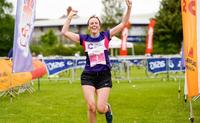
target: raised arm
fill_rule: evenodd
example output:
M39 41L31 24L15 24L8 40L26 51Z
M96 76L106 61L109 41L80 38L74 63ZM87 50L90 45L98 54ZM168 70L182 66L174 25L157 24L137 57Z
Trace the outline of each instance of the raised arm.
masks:
M123 18L122 17L122 22L116 26L111 29L110 30L110 35L111 37L118 33L122 30L126 23L127 25L128 22L130 17L132 5L132 1L130 0L125 0L127 7L126 13L125 14Z
M79 42L80 40L80 39L79 35L70 31L69 30L70 24L72 19L77 13L77 11L73 10L71 10L63 26L61 33L66 37L71 40L75 42Z

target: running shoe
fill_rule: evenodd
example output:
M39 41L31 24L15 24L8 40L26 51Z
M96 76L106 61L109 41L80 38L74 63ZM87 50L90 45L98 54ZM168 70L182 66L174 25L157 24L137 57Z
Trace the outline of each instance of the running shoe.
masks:
M106 117L106 119L107 123L112 123L113 116L112 115L111 107L108 103L108 110L105 115Z

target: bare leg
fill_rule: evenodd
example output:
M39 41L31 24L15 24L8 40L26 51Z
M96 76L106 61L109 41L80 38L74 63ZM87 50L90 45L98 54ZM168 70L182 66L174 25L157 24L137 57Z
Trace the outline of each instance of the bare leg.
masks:
M92 86L87 85L83 85L82 87L84 95L84 97L86 101L88 109L88 117L89 123L96 123L96 111L95 96L95 88Z
M108 87L104 88L102 88L97 90L97 109L99 113L106 113L108 110L108 99L110 91L110 88Z

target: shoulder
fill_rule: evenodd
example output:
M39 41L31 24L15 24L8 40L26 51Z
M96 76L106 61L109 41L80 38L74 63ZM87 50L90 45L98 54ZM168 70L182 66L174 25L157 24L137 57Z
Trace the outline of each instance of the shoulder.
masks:
M80 38L80 40L83 39L84 40L90 36L87 34L79 34Z
M88 34L79 34L80 38L80 42L86 41L90 41L91 40L91 36Z
M110 40L110 30L107 30L100 33L100 34L104 36L105 39L105 37Z

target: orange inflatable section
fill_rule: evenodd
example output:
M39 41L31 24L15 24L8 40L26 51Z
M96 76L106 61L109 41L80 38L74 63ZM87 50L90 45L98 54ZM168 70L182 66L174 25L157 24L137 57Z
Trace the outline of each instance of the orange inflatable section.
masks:
M15 87L20 86L24 84L28 83L32 80L41 77L46 74L46 69L44 64L39 60L33 60L33 64L34 68L33 71L29 72L13 73L12 72L12 62L11 60L1 59L0 62L0 91L5 91Z
M11 73L11 67L12 65L10 60L0 60L0 91L2 91L6 90L10 88L11 76L12 76Z
M39 60L33 60L33 63L34 69L31 73L32 75L32 79L40 78L41 77L47 73L46 68L44 63Z

